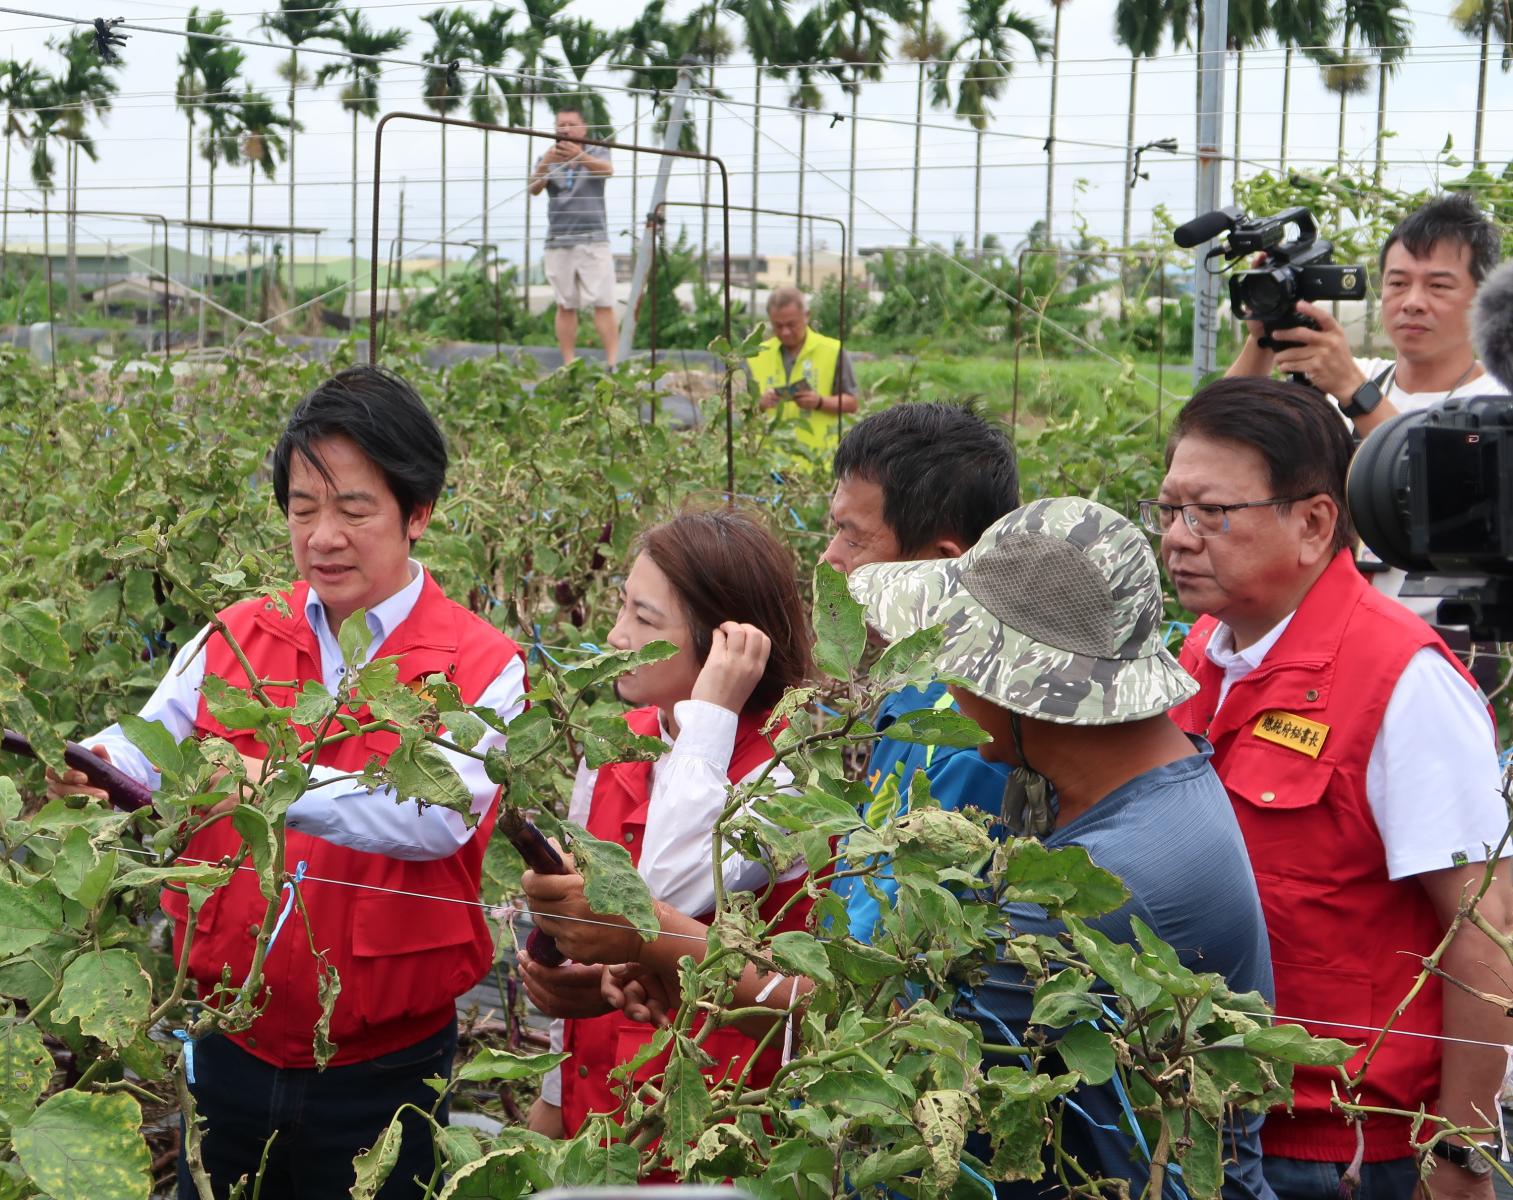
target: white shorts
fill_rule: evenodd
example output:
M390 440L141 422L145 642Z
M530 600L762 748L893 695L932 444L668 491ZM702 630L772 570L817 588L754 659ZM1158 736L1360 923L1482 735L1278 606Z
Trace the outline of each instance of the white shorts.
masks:
M612 251L609 242L595 242L545 249L545 272L559 307L575 310L585 307L612 308L615 304L615 271Z

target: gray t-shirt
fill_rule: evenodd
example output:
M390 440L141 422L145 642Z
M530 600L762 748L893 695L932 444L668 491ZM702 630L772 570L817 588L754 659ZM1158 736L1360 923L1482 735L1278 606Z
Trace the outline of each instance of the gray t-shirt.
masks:
M1251 865L1229 796L1207 760L1213 751L1203 739L1193 738L1199 752L1136 777L1042 840L1047 847L1082 846L1095 864L1120 877L1131 897L1121 909L1088 922L1115 941L1135 943L1130 917L1138 915L1193 970L1219 973L1235 991L1256 991L1274 997L1269 943ZM1149 1180L1149 1169L1131 1136L1105 1127L1118 1126L1123 1106L1114 1087L1077 1088L1064 1120L1062 1145L1094 1175L1129 1179L1131 1195L1139 1195ZM1002 1044L1004 1027L1021 1040L1034 998L1021 967L1000 963L977 992L976 1003L993 1016L979 1019L986 1041ZM1225 1129L1226 1167L1223 1200L1276 1200L1261 1174L1260 1114L1243 1113ZM1020 932L1054 934L1062 928L1036 905L1009 905L1012 925ZM1039 1183L999 1184L998 1196L1027 1200L1053 1190L1050 1173ZM1171 1176L1167 1175L1166 1197L1181 1196Z
M547 170L548 232L546 247L553 248L608 241L606 212L604 195L607 176L591 172L581 164L553 163ZM585 145L584 154L608 162L611 156L608 148Z

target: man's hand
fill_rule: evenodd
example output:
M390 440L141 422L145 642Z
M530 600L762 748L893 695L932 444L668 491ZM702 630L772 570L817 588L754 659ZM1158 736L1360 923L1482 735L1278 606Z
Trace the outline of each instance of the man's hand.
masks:
M764 674L772 644L767 635L752 625L726 621L713 631L710 652L693 686L691 698L713 704L739 714Z
M1343 329L1324 308L1301 300L1296 306L1298 313L1312 318L1320 329L1294 328L1279 330L1274 336L1286 344L1275 354L1274 367L1279 372L1301 374L1315 387L1335 397L1342 405L1348 404L1355 393L1367 380L1357 365Z
M239 784L226 798L218 802L208 811L207 816L214 817L233 810L242 801ZM261 779L265 766L265 758L241 754L246 778L255 781ZM227 772L223 769L217 771L211 778L212 785L226 777Z
M821 405L823 398L820 393L814 390L807 380L802 380L795 383L794 388L794 401L802 410L815 410Z
M1434 1169L1426 1181L1420 1185L1417 1195L1424 1200L1493 1200L1494 1190L1491 1175L1477 1176L1466 1170L1436 1157Z
M769 410L778 406L781 402L783 398L781 394L773 389L769 389L761 395L760 402L760 407L765 410Z
M66 769L61 775L49 767L46 771L46 794L49 799L57 799L68 796L87 796L109 803L109 796L105 790L89 786L88 777L80 770ZM90 748L93 754L107 763L111 761L110 755L104 746L97 745Z
M603 967L602 996L611 1008L622 1011L627 1018L661 1028L669 1025L677 1000L660 975L638 964L630 963Z
M538 1097L527 1114L526 1128L531 1131L553 1139L563 1139L566 1135L561 1106L550 1103Z
M535 1007L548 1017L582 1019L601 1016L612 1010L601 990L602 967L593 964L565 963L556 967L548 967L538 963L525 951L521 951L517 960L527 994Z
M563 855L570 874L541 875L529 869L523 874L521 885L537 927L552 937L562 952L579 963L623 963L637 961L643 943L639 935L622 916L603 916L591 910L584 896L582 876L573 871L571 855Z

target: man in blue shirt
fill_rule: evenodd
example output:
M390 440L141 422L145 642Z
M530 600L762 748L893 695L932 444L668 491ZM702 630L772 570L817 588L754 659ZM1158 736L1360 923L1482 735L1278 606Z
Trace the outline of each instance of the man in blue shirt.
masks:
M835 488L829 512L835 531L822 559L844 574L870 563L956 558L972 547L987 527L1019 505L1015 450L1002 430L979 416L972 404L929 403L901 404L861 420L842 439L834 459ZM933 797L945 810L971 803L997 812L1009 773L1002 764L986 762L976 750L902 743L884 736L874 746L864 776L875 797L865 816L874 828L908 811L909 789L915 770L924 770ZM871 876L837 879L833 890L846 901L850 935L869 943L880 918L880 903L896 895L896 884L885 865ZM880 732L909 712L953 706L943 683L923 689L906 687L883 700L873 724Z
M1122 907L1090 922L1112 940L1133 944L1137 916L1193 970L1221 974L1233 991L1273 995L1269 946L1250 860L1226 792L1210 765L1208 743L1186 736L1167 714L1198 687L1161 644L1162 604L1159 573L1150 547L1133 523L1101 505L1077 498L1034 501L994 524L966 554L948 561L868 565L850 575L850 590L867 608L867 625L892 641L936 624L944 628L936 668L964 682L951 688L961 710L989 734L982 757L1014 768L1004 807L1019 815L1015 834L1038 836L1050 848L1081 846L1096 865L1120 877L1130 896ZM1129 1180L1129 1195L1140 1196L1150 1178L1149 1159L1119 1126L1125 1103L1112 1083L1075 1089L1063 1113L1061 1146L1093 1177ZM1018 962L1000 961L974 996L966 992L960 1016L978 1021L989 1044L1021 1044L1029 1021L1033 990ZM1224 1132L1224 1200L1275 1200L1260 1171L1260 1113L1233 1112ZM1014 932L1056 934L1062 926L1037 905L1008 904L1005 909ZM1058 1190L1050 1176L1045 1181L998 1184L998 1197L1016 1200ZM1180 1195L1169 1174L1165 1195Z

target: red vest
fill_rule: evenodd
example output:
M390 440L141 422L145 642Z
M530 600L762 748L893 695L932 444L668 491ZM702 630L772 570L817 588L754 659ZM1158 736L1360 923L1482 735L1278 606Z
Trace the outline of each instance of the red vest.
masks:
M622 1103L608 1076L612 1069L630 1060L656 1034L653 1027L612 1012L599 1017L565 1020L564 1048L572 1056L562 1064L562 1113L567 1136L574 1136L590 1113L615 1113ZM598 773L586 828L597 837L622 844L638 864L651 794L651 763L620 763L603 766ZM771 744L759 731L768 714L763 712L752 715L742 714L728 771L728 779L735 784L772 756ZM754 1040L732 1026L712 1031L701 1044L715 1063L706 1073L713 1081L738 1074L754 1049ZM758 911L769 921L806 882L805 876L775 885ZM782 1061L778 1048L768 1047L751 1071L751 1086L760 1087L771 1081ZM659 735L658 711L654 706L628 712L625 719L633 732L645 736ZM804 929L814 899L808 896L789 909L777 931ZM635 1075L638 1082L652 1079L666 1068L665 1054L645 1064Z
M1388 879L1384 845L1365 793L1368 761L1394 687L1413 654L1431 646L1477 687L1432 629L1401 605L1373 591L1344 551L1325 569L1259 667L1234 685L1215 716L1224 672L1205 653L1218 622L1202 617L1184 644L1180 662L1201 684L1200 692L1171 713L1182 729L1205 735L1215 747L1213 762L1231 797L1253 865L1271 942L1278 1015L1306 1019L1311 1032L1362 1046L1345 1069L1355 1071L1374 1034L1317 1020L1381 1028L1413 984L1423 956L1433 951L1444 931L1425 891L1414 878ZM1355 1153L1355 1133L1330 1102L1335 1069L1300 1067L1295 1070L1293 1111L1273 1110L1262 1128L1265 1153L1315 1161L1347 1162ZM1437 1100L1440 1076L1440 1043L1426 1038L1389 1035L1368 1071L1360 1096L1363 1104L1412 1110ZM1288 714L1325 727L1316 755L1256 735L1266 713ZM1409 1155L1409 1121L1374 1115L1364 1123L1367 1162ZM1441 981L1432 978L1393 1027L1406 1032L1441 1034Z
M483 853L498 810L493 805L462 849L439 861L407 861L351 849L290 829L286 831L286 868L304 860L309 876L364 885L350 888L309 880L300 885L316 944L339 973L341 989L330 1024L337 1049L332 1066L365 1061L414 1044L439 1031L452 1017L456 997L477 983L493 962L493 940L478 906L392 894L377 888L477 902ZM444 673L471 704L521 651L514 642L445 596L428 573L413 612L377 648L384 657L396 656L402 683ZM248 1052L280 1068L313 1068L312 1036L319 1013L316 968L303 922L295 911L265 958L265 1011L246 1032L230 1036ZM207 993L227 967L233 985L245 980L266 902L251 871L238 871L201 908L190 952L189 973ZM287 598L291 615L285 618L271 602L255 599L233 606L221 616L261 677L277 680L321 680L320 646L304 615L309 586L301 582ZM378 732L323 748L319 764L357 772L373 754L385 758L398 744L397 736ZM184 855L213 862L237 853L242 843L229 820L220 820L192 837ZM245 690L249 682L224 638L211 636L206 647L206 672ZM196 720L197 734L222 736L248 755L263 756L267 750L248 733L231 733L208 713L202 696ZM181 954L188 904L182 895L164 890L162 906L175 923L174 958ZM292 706L293 689L269 687L270 700Z

